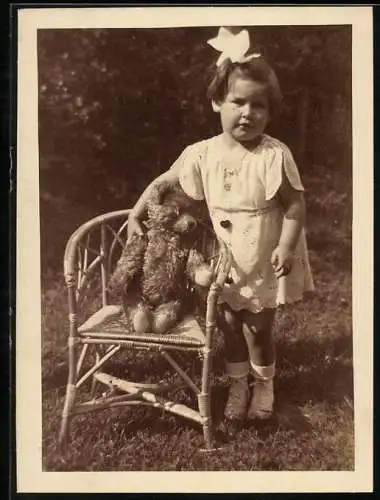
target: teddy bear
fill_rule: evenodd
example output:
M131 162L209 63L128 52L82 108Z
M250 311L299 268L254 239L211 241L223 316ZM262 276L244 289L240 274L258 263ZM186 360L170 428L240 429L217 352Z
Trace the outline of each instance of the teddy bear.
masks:
M204 202L195 200L187 196L178 183L174 185L163 182L153 188L147 204L147 217L143 224L148 228L143 236L135 235L126 243L109 282L109 292L122 303L131 329L137 333L151 333L162 334L168 332L181 318L191 303L191 291L197 288L207 289L212 282L213 270L197 247L202 231L210 224L207 210Z

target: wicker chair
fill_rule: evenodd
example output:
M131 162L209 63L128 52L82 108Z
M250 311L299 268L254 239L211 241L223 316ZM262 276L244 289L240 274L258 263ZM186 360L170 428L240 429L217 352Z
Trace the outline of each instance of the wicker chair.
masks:
M121 210L96 217L77 229L67 243L64 259L64 273L68 291L69 317L70 328L68 341L69 371L59 439L61 446L67 445L70 422L73 416L91 411L141 404L163 409L196 422L202 426L205 449L211 449L216 445L212 429L210 398L211 366L217 299L231 266L231 257L228 251L216 241L212 231L205 228L201 243L202 251L213 265L213 281L206 294L203 322L197 321L194 316L186 316L181 323L165 336L148 333L142 335L129 331L120 307L108 303L107 281L125 243L129 210ZM137 383L121 379L103 371L105 363L125 349L154 351L163 356L175 371L178 380L173 384L155 384ZM173 357L174 351L186 351L197 355L202 359L200 388ZM163 399L162 394L180 386L188 386L196 394L198 406L196 410L186 405ZM78 399L78 391L86 382L90 384L90 396L83 403L83 397ZM97 397L97 390L102 383L110 389Z

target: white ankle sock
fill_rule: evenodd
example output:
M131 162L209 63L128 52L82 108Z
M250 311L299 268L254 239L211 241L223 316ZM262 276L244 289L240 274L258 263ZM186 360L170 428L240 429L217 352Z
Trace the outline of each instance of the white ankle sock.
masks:
M255 364L251 362L251 366L255 380L268 381L273 379L275 375L275 363L272 364L267 366L260 366Z

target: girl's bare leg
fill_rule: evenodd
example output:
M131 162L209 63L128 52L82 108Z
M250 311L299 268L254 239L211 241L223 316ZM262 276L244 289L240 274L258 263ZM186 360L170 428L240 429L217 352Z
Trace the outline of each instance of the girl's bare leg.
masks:
M249 370L249 355L247 345L242 330L242 323L239 315L230 309L227 304L221 304L218 319L218 325L224 336L224 340L226 367L226 373L231 379L228 398L224 413L225 417L226 430L231 436L235 434L246 417L249 395L247 377Z

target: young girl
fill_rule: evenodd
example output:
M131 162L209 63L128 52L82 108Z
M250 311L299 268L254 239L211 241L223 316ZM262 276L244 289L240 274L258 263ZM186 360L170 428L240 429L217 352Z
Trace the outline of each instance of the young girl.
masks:
M270 120L276 116L281 99L281 93L275 73L259 54L246 55L249 48L248 34L245 30L235 35L221 28L217 37L208 43L221 52L208 93L214 111L220 115L222 134L187 146L171 169L158 177L145 191L130 214L129 237L134 233L143 234L139 223L145 211L145 201L149 195L152 185L163 180L174 183L179 181L185 192L194 199L206 201L216 235L228 245L233 255L233 263L230 274L221 296L219 327L224 334L226 370L231 379L225 417L230 428L238 428L244 420L266 419L272 415L274 399L273 384L275 373L275 349L272 328L277 305L300 300L304 292L314 288L308 257L304 230L305 214L304 189L291 152L283 143L264 133ZM247 376L251 368L254 379L253 397L250 403Z

